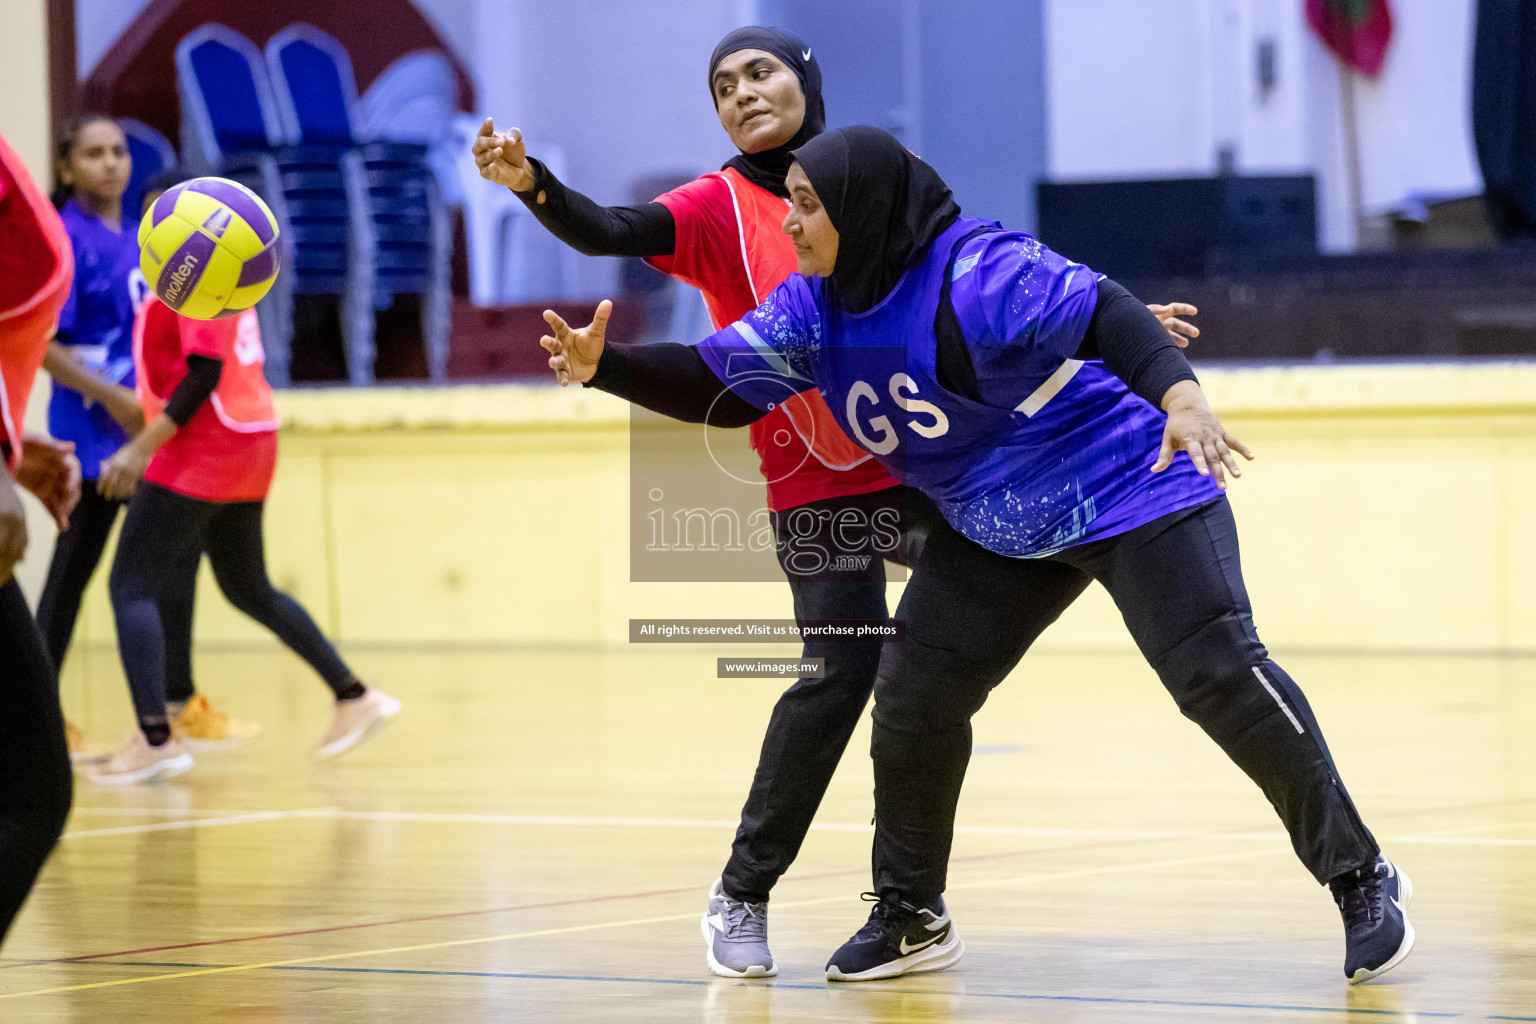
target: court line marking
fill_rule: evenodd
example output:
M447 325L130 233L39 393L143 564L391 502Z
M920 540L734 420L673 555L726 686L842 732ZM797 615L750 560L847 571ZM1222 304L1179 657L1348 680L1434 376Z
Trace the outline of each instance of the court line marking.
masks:
M63 839L134 834L285 820L315 819L452 824L496 824L534 826L696 829L734 829L740 823L734 820L567 816L388 811L350 811L332 806L278 811L233 812L223 817L188 817L172 821L64 832ZM955 835L989 835L1019 837L1157 840L1184 839L1207 841L1273 842L1284 836L1278 829L1273 832L1220 832L1169 830L1121 830L1032 827L956 825ZM1534 821L1478 826L1391 837L1391 841L1402 844L1536 846L1536 840L1507 837L1485 838L1451 835L1456 832L1529 827ZM809 828L814 831L870 833L874 826L863 822L815 822Z
M1242 1009L1350 1014L1388 1017L1536 1021L1536 1017L1476 1016L1457 1012L1350 1007L1325 1007L1289 1004L1266 1004L1058 994L993 992L969 990L958 992L930 989L908 989L880 986L878 993L926 996L936 999L969 998L1066 1002L1095 1004L1169 1006L1203 1009ZM750 986L697 978L654 978L513 972L319 966L295 965L273 970L387 975L593 982L632 984L733 988ZM762 990L781 989L824 992L835 990L830 983L788 982L776 979L759 986ZM225 966L193 963L133 962L122 966L199 968ZM839 991L870 991L843 989Z
M647 898L699 891L698 885L670 889L614 894L534 904L447 912L271 933L264 933L68 957L0 961L0 970L29 966L85 962L138 954L152 953L326 933L513 912L551 907ZM1130 844L1126 842L1082 844L951 857L950 865L969 864L1042 854L1078 853L1089 850L1101 851ZM866 868L854 868L795 875L781 884L795 885L806 882L866 874Z
M52 987L0 994L2 1000L128 985L339 961L369 956L466 947L506 941L693 920L700 914L694 910L684 913L587 924L384 948L359 950L225 967L207 968L99 982ZM949 890L993 888L1253 858L1290 852L1290 846L1233 853L1130 863L1001 879L976 880L949 886ZM853 902L848 895L779 902L779 908L815 906Z
M63 834L60 839L72 839L195 829L319 816L310 812L298 811L258 811L222 817L202 817L135 825L70 831Z

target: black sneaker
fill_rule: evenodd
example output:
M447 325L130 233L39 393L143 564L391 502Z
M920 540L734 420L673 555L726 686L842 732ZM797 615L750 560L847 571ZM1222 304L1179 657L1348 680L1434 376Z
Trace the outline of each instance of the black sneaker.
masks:
M872 893L864 893L863 899L876 902L867 923L834 954L826 965L826 978L830 981L865 981L940 970L955 965L964 954L964 943L957 934L941 897L933 909L926 909L892 898L883 899Z
M1401 963L1410 953L1415 941L1415 932L1405 913L1412 895L1411 879L1383 856L1379 856L1373 865L1331 880L1329 887L1342 914L1346 933L1346 958L1344 973L1352 985L1377 977Z

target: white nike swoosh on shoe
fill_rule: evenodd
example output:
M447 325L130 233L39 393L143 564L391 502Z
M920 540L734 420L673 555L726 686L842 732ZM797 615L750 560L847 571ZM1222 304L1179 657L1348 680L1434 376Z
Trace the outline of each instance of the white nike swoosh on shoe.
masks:
M902 955L906 955L927 948L940 940L941 935L936 935L916 945L908 945L906 937L902 937L899 944L899 951Z
M1405 911L1403 906L1396 897L1389 897L1389 901L1401 912Z
M719 914L711 914L707 916L707 920L712 929L723 934L724 930L723 923L723 915Z

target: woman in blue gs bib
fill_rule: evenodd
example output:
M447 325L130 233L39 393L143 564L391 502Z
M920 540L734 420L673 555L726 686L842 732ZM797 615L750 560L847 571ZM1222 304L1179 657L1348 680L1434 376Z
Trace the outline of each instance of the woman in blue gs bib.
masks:
M1356 984L1392 968L1412 950L1408 879L1383 855L1344 788L1307 700L1258 639L1242 577L1235 524L1223 490L1248 450L1220 427L1184 357L1149 311L1115 283L994 222L964 218L940 177L884 131L860 126L823 134L795 151L785 229L796 243L799 269L756 310L695 346L604 347L607 302L587 328L574 331L551 312L545 344L560 382L581 381L679 419L731 427L752 422L792 393L818 387L842 428L903 482L929 494L949 524L930 535L900 604L907 640L885 645L874 693L872 752L876 784L873 910L866 925L833 955L826 968L829 980L867 980L950 967L964 950L942 901L957 801L971 749L970 718L1038 636L1095 579L1110 592L1136 642L1178 705L1259 785L1283 822L1305 867L1332 891L1346 928L1345 974Z

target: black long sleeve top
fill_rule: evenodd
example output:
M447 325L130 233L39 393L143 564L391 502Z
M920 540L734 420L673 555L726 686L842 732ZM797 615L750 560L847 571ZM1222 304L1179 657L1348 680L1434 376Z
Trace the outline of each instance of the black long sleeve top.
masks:
M179 427L185 426L217 387L222 375L222 360L211 356L192 354L187 357L188 373L178 384L162 410Z
M675 247L675 222L670 211L660 203L652 202L636 206L601 206L583 194L565 186L540 162L531 158L527 161L534 171L534 184L529 190L514 193L544 226L560 240L585 255L640 257L667 256L673 254Z

